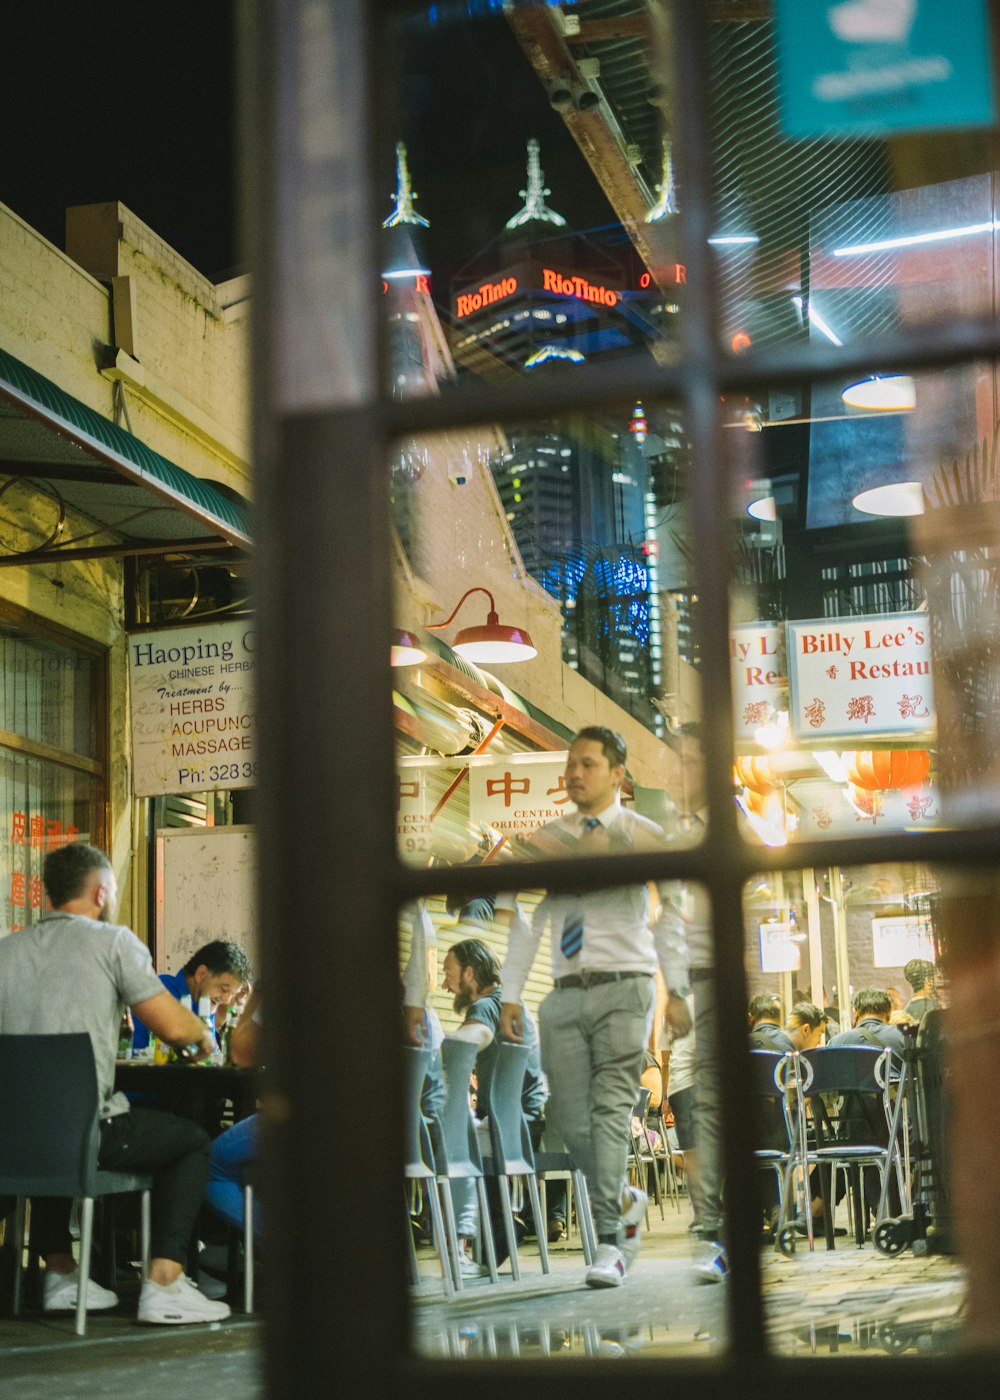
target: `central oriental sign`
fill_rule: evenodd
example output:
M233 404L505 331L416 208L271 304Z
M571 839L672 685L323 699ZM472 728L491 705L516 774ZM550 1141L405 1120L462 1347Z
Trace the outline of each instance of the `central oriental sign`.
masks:
M508 299L516 294L540 293L561 298L579 300L608 307L615 307L621 302L621 290L593 282L581 274L563 271L540 264L525 263L498 275L495 280L486 280L475 286L466 288L455 296L453 308L456 319L464 319L490 306Z

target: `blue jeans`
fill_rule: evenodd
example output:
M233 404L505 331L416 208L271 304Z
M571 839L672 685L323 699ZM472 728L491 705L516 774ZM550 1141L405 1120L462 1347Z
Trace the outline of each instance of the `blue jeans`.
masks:
M258 1157L258 1115L251 1115L220 1134L212 1143L209 1176L205 1191L205 1198L210 1207L228 1223L239 1229L243 1229L243 1192L244 1180L243 1167ZM260 1236L260 1216L259 1203L254 1199L254 1234Z

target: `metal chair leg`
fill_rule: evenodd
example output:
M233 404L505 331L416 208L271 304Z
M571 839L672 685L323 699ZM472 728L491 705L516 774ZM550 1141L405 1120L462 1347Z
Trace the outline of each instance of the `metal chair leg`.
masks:
M244 1228L244 1311L249 1314L253 1312L254 1296L254 1200L252 1184L245 1184L243 1190Z
M78 1274L79 1279L74 1332L79 1336L84 1336L86 1332L86 1308L89 1278L92 1242L94 1201L92 1197L84 1197L81 1202L80 1223L80 1250Z
M551 1271L549 1258L545 1218L542 1213L537 1179L535 1175L529 1175L526 1179L534 1218L536 1225L536 1236L538 1241L542 1272L547 1274Z
M14 1245L15 1267L13 1290L13 1315L20 1316L22 1300L22 1276L26 1210L26 1202L24 1197L17 1197L14 1236Z
M511 1266L512 1277L517 1282L520 1278L520 1271L517 1247L517 1243L510 1192L510 1184L508 1178L500 1174L497 1179L501 1200L505 1231Z

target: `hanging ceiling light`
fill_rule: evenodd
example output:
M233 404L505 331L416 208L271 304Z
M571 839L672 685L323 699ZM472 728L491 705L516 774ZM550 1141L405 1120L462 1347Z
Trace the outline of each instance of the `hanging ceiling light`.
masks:
M746 513L752 517L762 521L776 521L777 517L776 506L776 498L772 495L767 495L753 501L746 507Z
M912 377L907 375L892 375L882 376L874 375L850 385L842 391L842 399L848 406L867 410L886 411L911 411L915 406L915 386Z
M923 486L918 480L889 483L860 492L853 498L852 505L862 513L884 517L900 517L920 515L924 513Z
M452 650L468 661L478 664L495 664L529 660L538 654L528 633L523 629L500 623L492 593L480 586L474 586L464 593L449 618L440 623L427 625L427 630L439 630L449 625L454 619L465 600L473 593L482 592L488 597L490 605L486 625L462 628L452 643Z
M403 667L421 664L427 659L427 653L413 633L402 629L396 629L393 634L393 640L391 645L390 662L392 667Z

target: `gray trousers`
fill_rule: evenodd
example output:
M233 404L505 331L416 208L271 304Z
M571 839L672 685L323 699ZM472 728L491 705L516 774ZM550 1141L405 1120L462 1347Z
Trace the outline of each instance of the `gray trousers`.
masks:
M719 1087L719 1069L715 1020L715 989L710 970L692 970L691 977L695 1008L694 1029L696 1050L695 1073L695 1115L694 1132L698 1166L700 1211L698 1233L704 1241L719 1242L723 1222L721 1164L722 1111Z
M644 1051L650 1033L655 1001L653 978L639 977L580 989L553 989L539 1007L539 1021L542 1067L548 1079L550 1095L546 1108L547 1121L565 1144L587 1181L597 1235L614 1235L618 1232L626 1170L629 1123L638 1093Z

